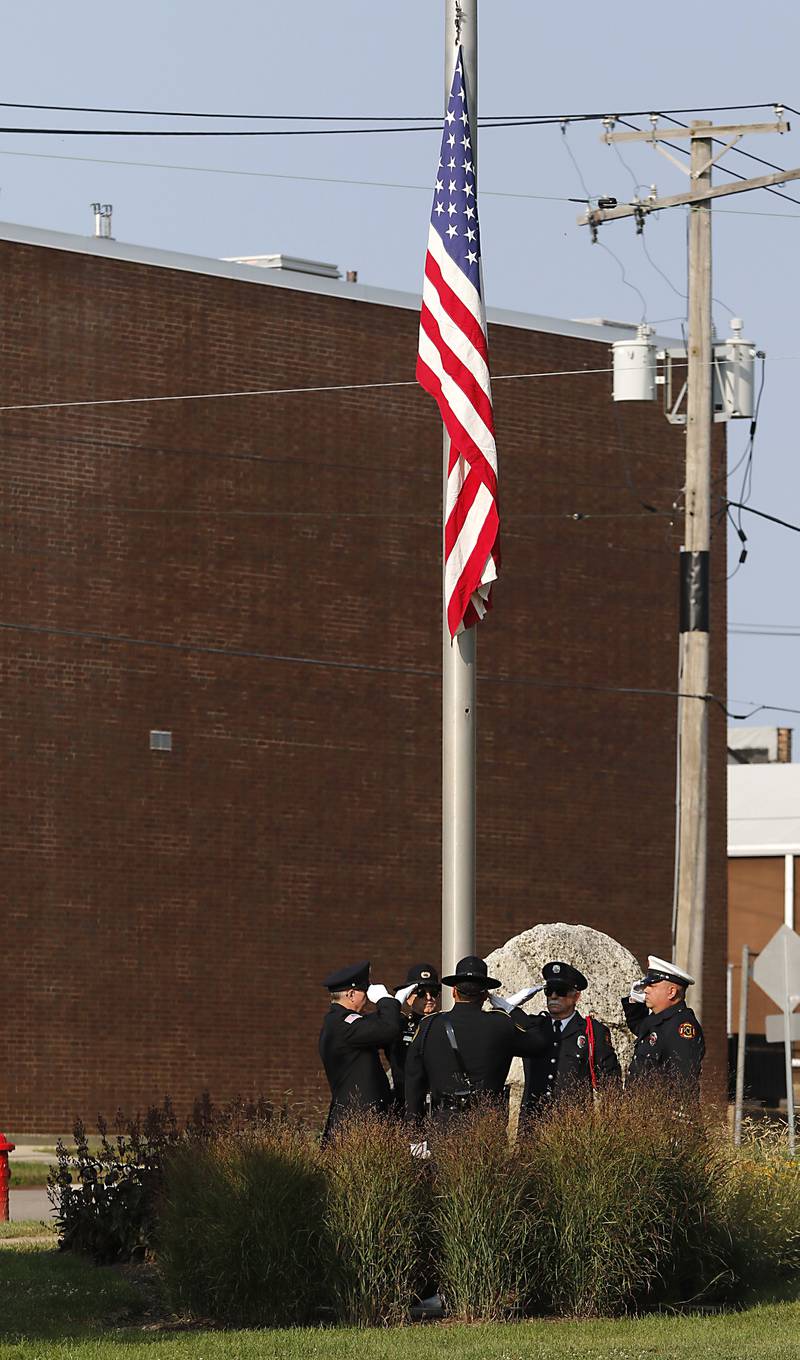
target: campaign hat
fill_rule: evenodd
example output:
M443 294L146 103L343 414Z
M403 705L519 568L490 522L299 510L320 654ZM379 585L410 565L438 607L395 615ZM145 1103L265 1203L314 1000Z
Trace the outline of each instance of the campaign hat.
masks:
M502 986L500 980L488 976L488 967L484 960L476 956L466 956L459 961L454 974L441 978L444 984L457 987L462 983L468 982L480 984L485 990L491 990Z

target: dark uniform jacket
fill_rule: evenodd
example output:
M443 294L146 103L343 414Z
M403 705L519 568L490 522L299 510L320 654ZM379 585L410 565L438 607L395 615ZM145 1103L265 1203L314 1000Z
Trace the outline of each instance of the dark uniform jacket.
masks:
M529 1016L519 1008L508 1014L500 1010L484 1011L480 1005L460 1001L447 1012L424 1018L407 1053L405 1072L406 1110L409 1117L418 1118L424 1113L426 1093L430 1092L432 1108L436 1110L447 1096L465 1088L465 1079L448 1039L444 1023L445 1017L451 1021L461 1056L472 1088L480 1092L498 1096L502 1094L512 1057L533 1055L544 1050L552 1040L549 1020L544 1028L539 1016Z
M400 1003L392 998L385 998L377 1002L376 1014L362 1015L333 1002L323 1023L319 1043L320 1054L331 1090L332 1098L323 1138L328 1138L335 1126L349 1110L358 1109L386 1110L390 1105L391 1094L388 1080L380 1061L379 1052L399 1037L401 1025Z
M544 1104L569 1092L584 1093L592 1090L586 1018L576 1011L564 1027L554 1025L552 1016L543 1012L541 1018L545 1020L550 1030L550 1043L548 1049L534 1058L524 1058L525 1085L521 1109L522 1113L529 1114L541 1109ZM614 1049L608 1026L593 1017L592 1024L594 1035L594 1066L598 1087L615 1082L621 1083L621 1068Z
M408 1016L401 1013L401 1028L399 1036L385 1052L390 1065L393 1085L392 1098L392 1105L401 1115L405 1110L405 1072L406 1060L409 1048L416 1036L422 1017L416 1014Z
M637 1038L635 1048L628 1075L628 1082L632 1083L653 1074L684 1083L695 1094L699 1094L699 1078L705 1047L702 1028L693 1011L682 1000L658 1014L651 1013L645 1005L623 998L622 1003L628 1025Z

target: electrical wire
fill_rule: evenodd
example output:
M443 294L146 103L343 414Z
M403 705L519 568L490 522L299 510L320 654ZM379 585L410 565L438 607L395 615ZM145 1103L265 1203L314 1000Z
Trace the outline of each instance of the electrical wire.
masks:
M800 202L789 195L771 186L761 186L764 191L773 194L799 206ZM685 156L689 157L691 153L686 147L673 143L662 141L662 145ZM746 177L726 166L726 172L742 182ZM688 126L676 119L669 119L677 125L684 128ZM750 156L752 154L737 148L729 148L729 150L739 150L741 155ZM785 168L774 164L773 168L782 172ZM719 143L719 139L712 138L711 140ZM772 163L763 162L767 165ZM757 156L752 158L758 160Z
M45 111L99 113L130 116L219 119L286 121L353 121L392 122L419 121L436 118L437 114L427 115L341 115L295 114L289 115L150 109L137 109L94 106L77 106L0 101L0 108L8 108ZM518 120L522 119L555 122L567 120L588 121L603 119L608 114L592 112L561 115L536 114L516 115L485 115L489 119ZM665 116L669 113L686 113L744 111L775 107L776 101L761 104L708 107L663 111L658 116ZM649 116L652 110L641 110L616 115L620 117Z
M345 661L329 658L273 653L247 648L156 639L146 639L97 631L0 621L0 630L25 634L82 639L109 644L146 647L186 654L214 655L235 659L249 659L334 670L380 674L396 674L441 680L441 671L379 663ZM714 704L729 717L739 720L760 711L771 711L800 714L800 710L771 704L758 704L749 714L735 714L729 711L725 701L711 693L701 694L668 689L549 680L528 676L482 673L477 677L481 683L500 684L581 693L602 693L641 697L691 699Z

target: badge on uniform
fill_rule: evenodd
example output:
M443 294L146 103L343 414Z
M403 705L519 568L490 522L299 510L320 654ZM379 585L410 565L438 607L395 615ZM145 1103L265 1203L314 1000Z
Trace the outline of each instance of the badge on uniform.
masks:
M585 1035L579 1035L577 1038L577 1046L579 1050L583 1049L586 1045L586 1039Z
M649 1042L651 1046L656 1044L657 1040L657 1035L654 1031L649 1036Z
M695 1026L690 1022L684 1022L679 1027L678 1032L681 1037L688 1040L693 1039L696 1034Z

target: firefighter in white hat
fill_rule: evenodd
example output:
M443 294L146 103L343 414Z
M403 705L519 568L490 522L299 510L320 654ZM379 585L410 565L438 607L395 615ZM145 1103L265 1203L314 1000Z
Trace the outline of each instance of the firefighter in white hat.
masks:
M699 1095L699 1081L705 1046L702 1028L694 1012L686 1003L686 989L696 981L677 965L654 956L649 956L647 973L622 1001L627 1023L637 1040L627 1079L629 1085L646 1078L666 1079L681 1086L693 1095Z

